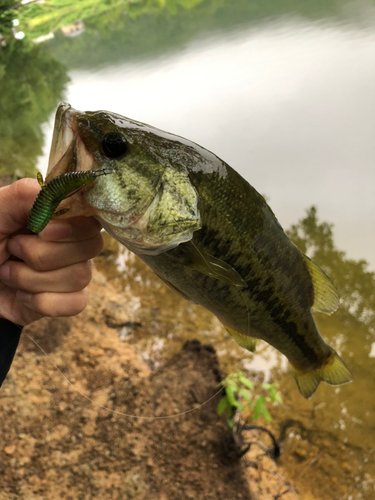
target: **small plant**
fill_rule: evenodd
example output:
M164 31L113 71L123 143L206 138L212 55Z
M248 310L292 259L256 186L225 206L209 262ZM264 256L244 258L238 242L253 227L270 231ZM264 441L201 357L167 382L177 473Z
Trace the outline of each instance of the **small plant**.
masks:
M282 399L277 391L278 384L270 384L266 383L262 384L262 389L265 394L258 395L254 397L252 394L254 387L253 383L247 378L243 372L237 372L228 375L221 383L225 390L225 394L219 402L217 408L217 412L220 416L225 410L227 417L227 422L229 427L233 429L235 424L234 419L237 410L251 410L251 419L256 420L263 416L268 422L272 422L272 417L266 407L268 403L273 403L275 402L282 403Z

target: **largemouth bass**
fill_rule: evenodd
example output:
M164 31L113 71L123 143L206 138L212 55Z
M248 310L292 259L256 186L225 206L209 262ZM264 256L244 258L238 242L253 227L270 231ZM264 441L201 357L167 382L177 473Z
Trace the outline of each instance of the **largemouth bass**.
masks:
M289 359L300 392L306 399L311 397L322 380L334 386L352 381L351 374L336 352L322 339L315 324L311 310L332 314L338 306L339 300L335 287L324 273L289 240L264 198L232 168L212 153L185 139L110 112L81 112L73 109L67 104L60 104L57 113L45 189L54 177L71 172L108 170L110 175L97 176L94 182L59 204L60 217L80 215L96 216L107 232L141 258L158 276L180 295L207 308L220 320L234 339L244 348L254 352L256 339L263 339Z

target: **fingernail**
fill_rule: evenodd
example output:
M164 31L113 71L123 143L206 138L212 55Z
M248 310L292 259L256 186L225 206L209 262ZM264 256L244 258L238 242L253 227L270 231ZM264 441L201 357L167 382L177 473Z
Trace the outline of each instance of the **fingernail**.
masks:
M33 294L23 291L19 290L16 292L16 296L19 301L26 303L30 302L33 295Z
M40 238L47 241L54 241L63 240L71 236L72 232L72 227L70 223L62 222L53 222L46 227L39 235Z
M10 268L8 264L3 264L5 265L0 266L0 280L8 281L10 276Z
M8 242L7 246L9 253L17 257L20 257L20 246L18 242L15 239L11 238Z

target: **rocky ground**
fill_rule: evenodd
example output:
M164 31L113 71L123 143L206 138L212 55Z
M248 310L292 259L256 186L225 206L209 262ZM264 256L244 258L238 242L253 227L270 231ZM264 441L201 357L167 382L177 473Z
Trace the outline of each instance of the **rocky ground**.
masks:
M110 499L153 500L196 499L235 500L295 500L296 495L265 450L269 446L253 431L234 438L224 419L217 416L216 407L220 397L218 384L223 375L213 348L193 340L186 343L180 352L165 364L152 371L137 347L119 339L118 330L126 320L126 296L117 292L97 270L91 285L90 302L86 310L76 318L45 319L25 329L12 369L0 392L0 500ZM241 458L244 442L254 442L247 453Z

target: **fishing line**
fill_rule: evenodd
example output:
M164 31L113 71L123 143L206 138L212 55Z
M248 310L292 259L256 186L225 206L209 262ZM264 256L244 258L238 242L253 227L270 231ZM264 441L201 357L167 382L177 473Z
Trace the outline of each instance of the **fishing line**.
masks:
M215 398L219 393L223 391L224 387L221 387L215 394L205 401L190 409L185 411L170 415L154 416L141 416L129 414L112 409L106 406L101 405L97 403L91 398L87 395L75 387L74 385L56 364L45 350L39 345L37 341L32 338L28 333L24 333L42 352L48 359L51 364L60 374L65 380L73 389L77 393L89 401L96 406L109 412L117 415L124 416L130 418L136 419L151 420L161 420L171 418L176 418L187 414L200 409L205 405Z
M135 419L151 420L163 420L171 418L177 418L197 410L200 410L203 406L207 404L223 391L224 387L222 387L212 396L208 399L202 403L197 404L195 407L188 410L170 415L154 416L142 416L137 415L129 414L112 409L106 406L101 405L95 401L86 394L79 390L75 386L56 364L48 353L39 345L37 341L28 334L24 332L23 334L27 336L40 350L49 361L52 365L72 388L74 391L94 405L113 414ZM22 331L22 328L19 329Z

